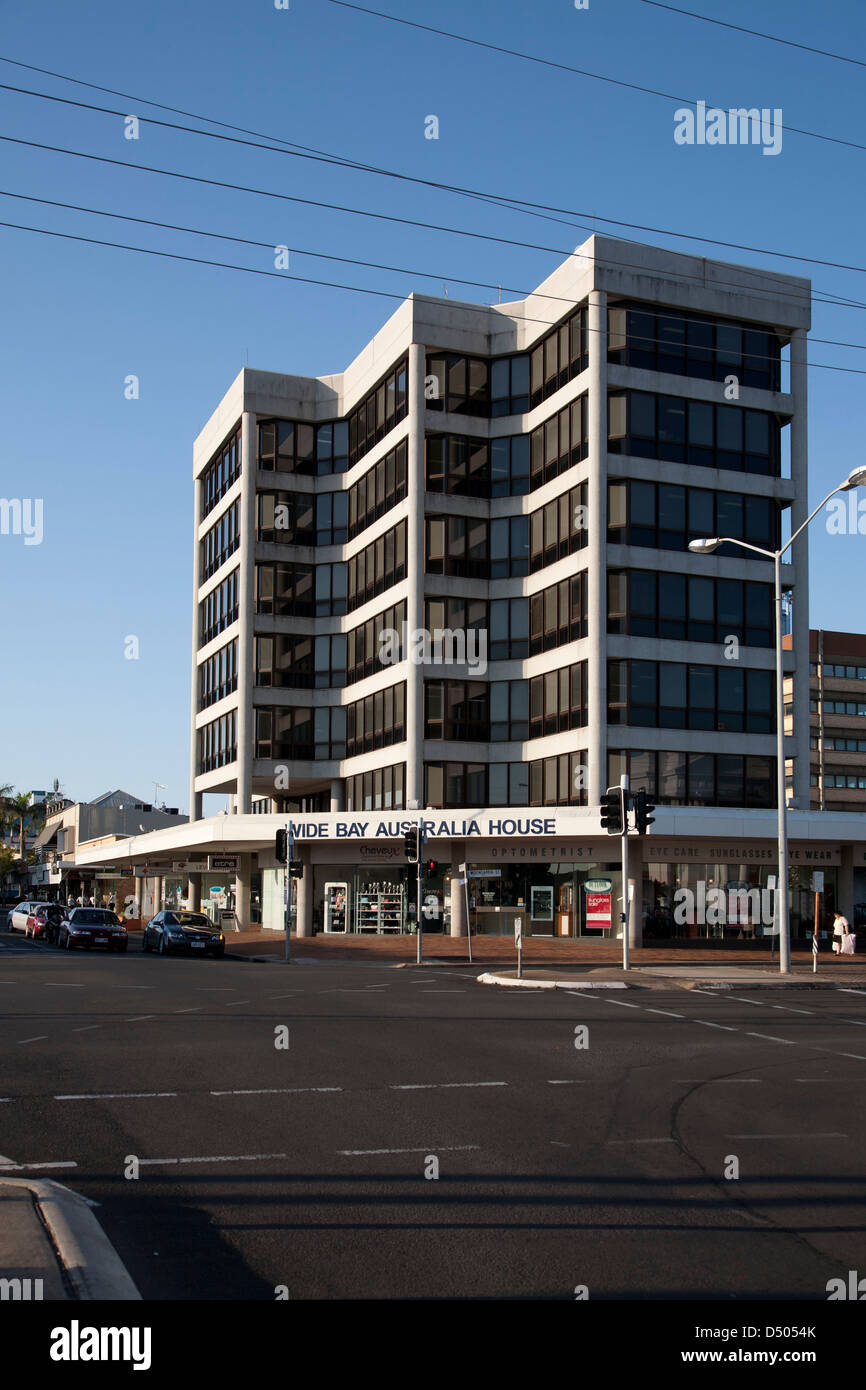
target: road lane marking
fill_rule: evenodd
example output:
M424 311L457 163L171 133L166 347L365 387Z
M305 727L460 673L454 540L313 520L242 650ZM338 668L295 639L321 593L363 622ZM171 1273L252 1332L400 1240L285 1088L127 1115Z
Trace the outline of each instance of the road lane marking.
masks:
M43 982L43 987L79 988L84 988L84 985L79 983L63 982L52 982Z
M41 1040L46 1040L49 1035L37 1035L37 1036L21 1040L18 1040L17 1046Z
M100 1028L103 1025L88 1025L72 1029L72 1031L87 1031Z
M510 1084L503 1081L484 1081L480 1082L444 1083L426 1083L392 1084L388 1089L403 1089L407 1090L462 1088L497 1087L504 1087Z
M794 1040L790 1040L777 1037L773 1035L765 1035L761 1033L751 1032L746 1035L774 1041L791 1045L795 1045Z
M554 1085L587 1084L589 1084L589 1082L583 1079L570 1079L568 1080L548 1080L547 1084Z
M640 1144L654 1144L675 1143L676 1141L671 1137L665 1137L663 1138L620 1139L605 1141L609 1145Z
M153 1098L176 1097L178 1093L171 1092L157 1093L96 1093L64 1094L56 1095L52 1098L57 1101L84 1100L96 1100L130 1098L136 1099L145 1098Z
M479 1146L475 1145L447 1146L433 1144L420 1148L401 1148L358 1150L342 1150L336 1152L345 1156L358 1156L416 1153L430 1153L431 1149L437 1153L446 1152L478 1150Z
M646 1011L667 1016L684 1019L684 1015L670 1011L644 1006Z
M769 1004L769 1007L779 1010L802 1014L813 1015L815 1011L794 1008L789 1006L783 1006L775 1004Z
M826 1133L791 1133L787 1134L781 1133L772 1134L744 1133L729 1134L725 1137L735 1139L775 1140L788 1139L829 1139L848 1138L847 1134L834 1132Z
M192 1006L194 1007L183 1008L185 1009L174 1010L173 1012L177 1014L199 1011L201 1006Z
M763 1078L716 1078L674 1078L675 1084L763 1084Z
M141 1021L154 1018L157 1015L144 1015L142 1016L134 1016L130 1017L125 1021Z
M443 989L433 987L435 988L422 990L422 992L427 992L439 994L444 993L463 993L467 992L466 990L452 989L447 988Z
M866 990L864 990L848 987L837 987L836 992L849 992L862 995L866 994Z
M740 1031L733 1026L723 1025L705 1020L695 1019L690 1021L692 1021L703 1026L708 1026L725 1031Z
M287 1094L326 1093L342 1092L343 1087L314 1087L298 1088L272 1088L250 1089L240 1089L221 1091L210 1091L211 1096L246 1095Z
M79 1165L73 1161L55 1161L53 1162L21 1163L20 1164L10 1163L0 1163L0 1172L19 1171L33 1169L50 1169L75 1168Z
M245 999L240 1001L226 1001L226 1007L231 1007L246 1004L252 1001Z
M251 1154L211 1156L191 1156L175 1158L138 1159L139 1166L172 1165L191 1163L214 1163L248 1161L263 1161L287 1157L287 1153L267 1153L263 1154Z

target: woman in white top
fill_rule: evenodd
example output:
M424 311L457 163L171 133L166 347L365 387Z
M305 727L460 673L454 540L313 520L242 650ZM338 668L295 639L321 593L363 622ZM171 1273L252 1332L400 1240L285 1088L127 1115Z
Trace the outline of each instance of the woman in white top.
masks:
M837 910L834 915L834 923L833 927L834 945L837 954L842 954L842 941L843 937L850 935L850 926L848 920L842 913Z

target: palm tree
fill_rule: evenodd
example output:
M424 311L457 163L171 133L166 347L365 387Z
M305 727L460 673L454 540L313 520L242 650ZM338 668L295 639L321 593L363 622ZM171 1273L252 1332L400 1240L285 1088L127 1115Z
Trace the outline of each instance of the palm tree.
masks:
M34 822L44 819L44 808L37 803L31 805L28 793L20 793L6 799L6 804L11 814L11 820L18 820L19 834L19 859L24 859L25 822Z
M0 837L4 834L12 819L9 807L9 798L14 790L13 784L2 784L0 787Z

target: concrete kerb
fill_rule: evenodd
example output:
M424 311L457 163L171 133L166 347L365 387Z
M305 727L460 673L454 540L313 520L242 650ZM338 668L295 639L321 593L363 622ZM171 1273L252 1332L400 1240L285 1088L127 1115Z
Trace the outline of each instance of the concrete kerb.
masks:
M541 980L528 978L518 979L487 972L476 978L478 983L489 985L530 989L594 990L627 989L632 986L624 981L613 981Z
M12 1179L0 1175L0 1193L5 1186L29 1189L53 1245L72 1299L80 1301L141 1301L141 1295L110 1241L102 1229L87 1200L70 1189L52 1180Z

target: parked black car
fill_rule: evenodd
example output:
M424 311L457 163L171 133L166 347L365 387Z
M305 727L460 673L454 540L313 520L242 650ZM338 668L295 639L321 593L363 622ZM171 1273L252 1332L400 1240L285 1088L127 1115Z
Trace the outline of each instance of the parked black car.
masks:
M66 910L59 924L57 944L70 950L77 946L88 948L103 946L108 950L127 951L128 933L115 913L109 910L90 907L77 907Z
M154 948L161 954L180 952L192 954L210 954L216 957L223 957L225 949L225 939L223 934L205 914L179 909L165 909L157 914L145 927L143 935L143 950L147 952Z

